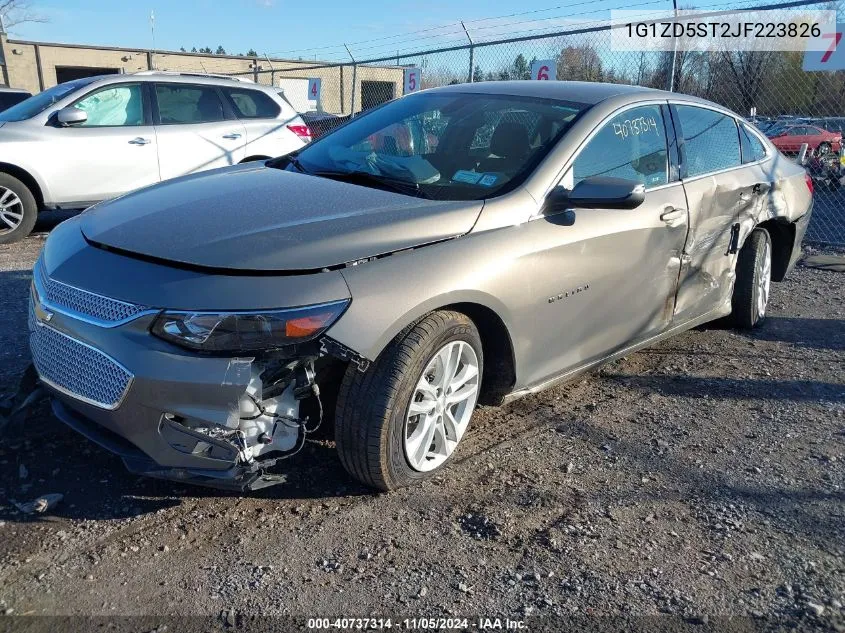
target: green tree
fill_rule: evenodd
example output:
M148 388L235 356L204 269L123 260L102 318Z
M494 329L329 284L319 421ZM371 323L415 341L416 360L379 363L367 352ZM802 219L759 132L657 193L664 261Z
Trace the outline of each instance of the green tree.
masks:
M250 48L246 54L247 56L254 57L258 56L258 53L252 48Z
M220 46L218 46L215 52L215 54L220 55L224 55L227 53L222 45Z
M192 53L196 53L198 52L196 47L192 47L191 51Z
M484 81L484 74L479 65L475 65L472 76L473 78L473 82L479 82Z
M530 71L530 66L522 53L518 54L513 63L510 75L510 78L515 79L526 80L531 78Z

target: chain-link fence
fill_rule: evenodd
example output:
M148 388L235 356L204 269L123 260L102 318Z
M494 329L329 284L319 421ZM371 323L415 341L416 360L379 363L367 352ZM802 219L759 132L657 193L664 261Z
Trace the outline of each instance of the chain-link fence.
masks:
M810 149L807 167L815 182L815 212L806 239L845 246L845 185L845 158L840 158L838 142L827 136L812 139L818 129L841 134L845 129L845 71L807 72L802 69L803 51L696 51L656 52L611 50L611 22L590 22L582 19L565 30L540 27L518 37L489 39L482 31L490 25L466 30L466 43L430 50L357 60L346 61L285 64L269 61L247 75L262 83L280 86L301 111L317 108L329 121L336 122L402 95L409 86L405 70L418 68L420 76L413 79L423 88L468 82L521 79L530 80L533 60L555 60L556 79L634 84L692 94L719 103L753 120L762 130L786 127L791 136L806 131ZM754 10L754 21L779 23L793 19L795 9L841 11L845 1L801 0L774 5L755 3L708 6L706 10ZM666 3L654 0L629 5L626 9ZM318 87L308 80L320 79Z

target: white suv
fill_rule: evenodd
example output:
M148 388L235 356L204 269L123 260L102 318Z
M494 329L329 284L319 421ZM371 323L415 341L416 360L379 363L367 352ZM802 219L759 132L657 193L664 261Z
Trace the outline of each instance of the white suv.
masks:
M80 209L101 201L160 181L218 167L283 155L299 148L311 140L310 130L290 104L271 87L227 77L150 71L134 74L91 77L59 84L0 113L0 244L20 240L32 230L39 210L53 208Z

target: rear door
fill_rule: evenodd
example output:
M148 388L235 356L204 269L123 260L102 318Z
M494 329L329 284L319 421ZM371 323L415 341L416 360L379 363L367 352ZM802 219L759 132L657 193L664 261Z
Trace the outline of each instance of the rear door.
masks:
M689 207L689 233L685 246L675 311L676 320L683 321L714 312L729 312L734 280L737 248L761 205L765 202L771 183L759 161L750 161L743 166L738 125L734 117L718 110L696 105L674 104L671 109L678 137L681 160L680 170Z
M159 163L162 180L238 163L245 159L246 130L215 86L169 82L155 83L152 95L155 108L156 131L159 145Z
M220 90L225 96L236 115L244 126L246 133L246 157L273 157L283 155L303 146L311 137L304 135L308 128L292 107L285 103L284 107L264 92L246 87L224 87Z
M85 122L65 127L54 122L43 127L44 159L40 164L43 178L50 184L54 202L71 207L82 206L119 195L140 187L156 183L159 179L156 133L152 123L148 98L142 83L114 83L94 89L70 105L85 111L88 117Z

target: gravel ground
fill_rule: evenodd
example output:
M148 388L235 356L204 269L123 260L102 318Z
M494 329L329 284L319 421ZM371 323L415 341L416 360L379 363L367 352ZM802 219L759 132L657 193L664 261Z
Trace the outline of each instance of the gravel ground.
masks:
M841 627L845 597L845 307L845 275L799 267L787 282L773 285L769 320L752 334L711 327L698 329L604 367L598 374L499 409L479 409L456 462L442 476L417 488L378 496L352 482L343 471L331 442L314 442L290 465L291 483L245 497L144 479L126 473L120 461L64 427L41 404L24 423L9 428L0 442L0 614L206 615L225 625L255 615L509 616L515 619L535 615L647 616L784 618L808 628ZM11 393L28 359L25 326L29 271L44 241L36 235L17 245L0 248L0 393ZM65 499L45 515L23 515L12 503L47 493L63 493Z

